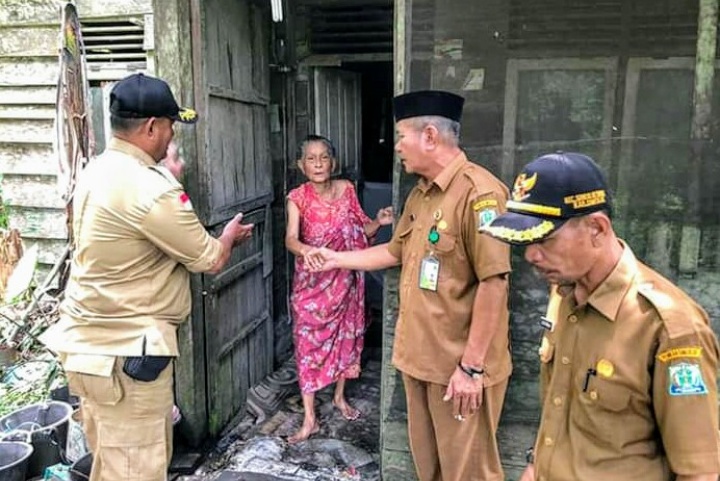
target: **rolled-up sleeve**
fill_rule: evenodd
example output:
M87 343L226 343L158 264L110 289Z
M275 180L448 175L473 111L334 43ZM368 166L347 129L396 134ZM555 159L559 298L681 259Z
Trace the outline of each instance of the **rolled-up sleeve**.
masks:
M190 272L206 272L212 270L220 259L222 251L222 245L219 240L209 234L199 220L184 192L179 189L173 189L158 197L142 221L141 230L150 241L169 256L185 266Z

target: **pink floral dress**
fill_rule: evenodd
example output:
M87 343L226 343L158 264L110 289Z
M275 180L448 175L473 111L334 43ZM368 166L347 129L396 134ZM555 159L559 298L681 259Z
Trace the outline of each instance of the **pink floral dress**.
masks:
M365 329L364 294L364 276L362 272L339 269L326 272L313 273L306 270L302 257L296 257L291 299L295 353L301 392L312 393L340 379L357 378L360 372L360 359L363 346ZM362 227L370 221L360 206L354 187L350 183L339 198L333 201L322 200L317 194L312 184L308 182L290 192L288 198L300 209L300 241L311 246L324 246L336 251L346 251L366 248L369 244Z

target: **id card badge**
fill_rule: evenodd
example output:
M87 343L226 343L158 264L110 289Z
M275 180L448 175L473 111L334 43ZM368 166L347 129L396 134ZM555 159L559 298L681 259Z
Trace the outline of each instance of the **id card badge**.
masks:
M438 259L431 254L422 259L420 269L419 288L435 292L437 291L439 270L440 268L440 263Z

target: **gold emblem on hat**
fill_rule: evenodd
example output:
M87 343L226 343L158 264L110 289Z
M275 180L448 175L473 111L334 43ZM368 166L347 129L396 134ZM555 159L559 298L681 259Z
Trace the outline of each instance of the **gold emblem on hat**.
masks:
M433 214L433 219L436 221L440 221L440 220L442 217L442 211L441 209L437 209Z
M533 176L528 178L527 174L523 173L519 175L516 179L514 184L512 193L512 197L514 201L521 201L528 197L528 192L533 189L537 181L538 173L537 175L537 171Z
M448 225L446 221L444 220L440 220L437 225L437 229L442 231L447 229Z
M197 117L197 112L192 109L187 108L179 111L178 115L181 120L186 121L192 121L196 119Z
M602 359L597 362L596 369L598 375L608 378L614 374L614 366L608 359Z

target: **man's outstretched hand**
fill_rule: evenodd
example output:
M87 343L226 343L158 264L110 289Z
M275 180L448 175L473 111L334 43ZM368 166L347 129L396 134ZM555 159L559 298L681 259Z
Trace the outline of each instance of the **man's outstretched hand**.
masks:
M338 253L330 249L323 247L317 247L309 250L304 256L304 262L305 264L311 272L317 272L326 271L338 268Z

